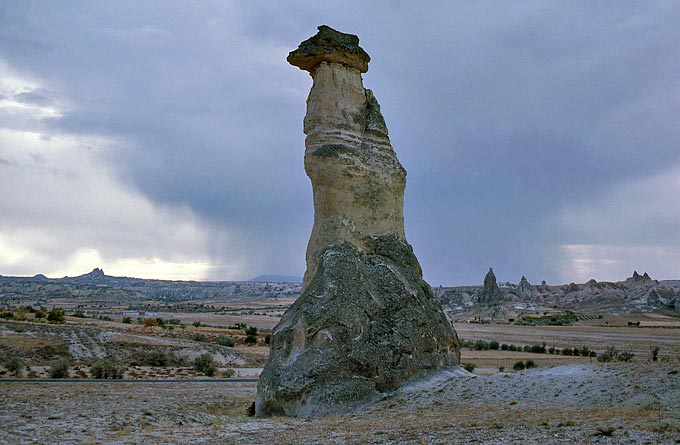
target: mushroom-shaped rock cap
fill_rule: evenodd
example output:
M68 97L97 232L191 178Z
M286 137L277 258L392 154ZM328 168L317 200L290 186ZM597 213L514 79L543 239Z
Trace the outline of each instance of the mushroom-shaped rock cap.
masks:
M291 64L298 67L303 70L311 71L323 61L337 63L357 69L362 73L367 72L370 59L369 55L359 46L359 38L355 35L342 33L331 28L325 25L318 26L318 33L312 37L302 42L297 49L289 53L287 61Z

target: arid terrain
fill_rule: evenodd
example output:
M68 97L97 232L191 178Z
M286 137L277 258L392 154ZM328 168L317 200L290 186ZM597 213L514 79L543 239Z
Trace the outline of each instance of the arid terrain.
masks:
M461 371L456 375L441 374L391 394L348 415L306 420L280 417L254 418L247 415L256 393L255 380L268 356L268 334L293 299L296 284L240 284L240 295L165 300L140 294L133 300L88 300L87 295L73 295L71 284L56 283L70 288L72 293L43 294L39 298L4 294L5 306L0 323L0 443L455 443L673 443L680 440L680 319L669 312L642 312L598 313L590 310L565 317L559 307L550 310L563 325L523 324L466 320L453 322L463 344L461 364L472 373ZM119 380L93 380L95 366L103 358L120 367ZM195 359L208 353L216 365L211 377L195 366ZM65 378L51 378L51 370L57 357L65 357L69 365ZM12 357L25 366L17 375L6 366ZM63 322L46 320L56 307L64 310ZM200 285L177 283L178 296ZM221 284L221 290L235 287L231 284ZM80 284L83 293L92 285Z

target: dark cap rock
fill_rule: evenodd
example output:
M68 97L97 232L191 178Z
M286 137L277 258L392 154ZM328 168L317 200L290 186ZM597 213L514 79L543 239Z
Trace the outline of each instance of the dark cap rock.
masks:
M318 26L318 33L312 37L302 42L297 49L289 53L287 60L290 64L298 67L303 70L311 71L322 62L337 63L357 69L362 73L367 72L370 59L369 55L359 46L359 38L355 35L342 33L331 28L325 25Z

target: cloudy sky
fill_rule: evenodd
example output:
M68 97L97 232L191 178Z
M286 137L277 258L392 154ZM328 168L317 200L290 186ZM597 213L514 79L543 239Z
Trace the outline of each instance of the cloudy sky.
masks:
M237 280L265 273L303 275L304 253L313 218L311 188L303 169L305 100L311 84L310 76L286 63L285 55L324 24L358 35L373 61L363 80L380 101L395 149L408 174L405 202L406 233L424 267L425 278L433 284L477 284L491 265L499 280L517 282L523 274L534 283L625 279L635 268L658 278L680 278L680 3L676 1L546 2L357 2L297 1L117 1L113 2L0 0L0 275L77 275L101 266L107 274L155 278Z

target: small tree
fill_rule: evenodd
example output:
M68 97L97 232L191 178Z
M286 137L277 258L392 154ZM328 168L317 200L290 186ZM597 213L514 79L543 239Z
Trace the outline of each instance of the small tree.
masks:
M64 357L60 357L51 362L50 367L48 372L51 378L64 378L68 377L68 373L70 366L69 360Z
M194 363L194 367L197 371L202 373L208 376L212 376L216 373L217 369L217 364L214 359L213 356L207 353L205 353L195 358Z
M518 361L513 365L513 369L517 371L520 371L525 369L525 365L523 361Z
M61 324L65 323L65 315L62 309L56 308L52 308L47 315L47 321L52 323Z
M4 365L8 372L17 377L21 377L25 366L24 362L20 358L16 357L10 357L4 364Z

